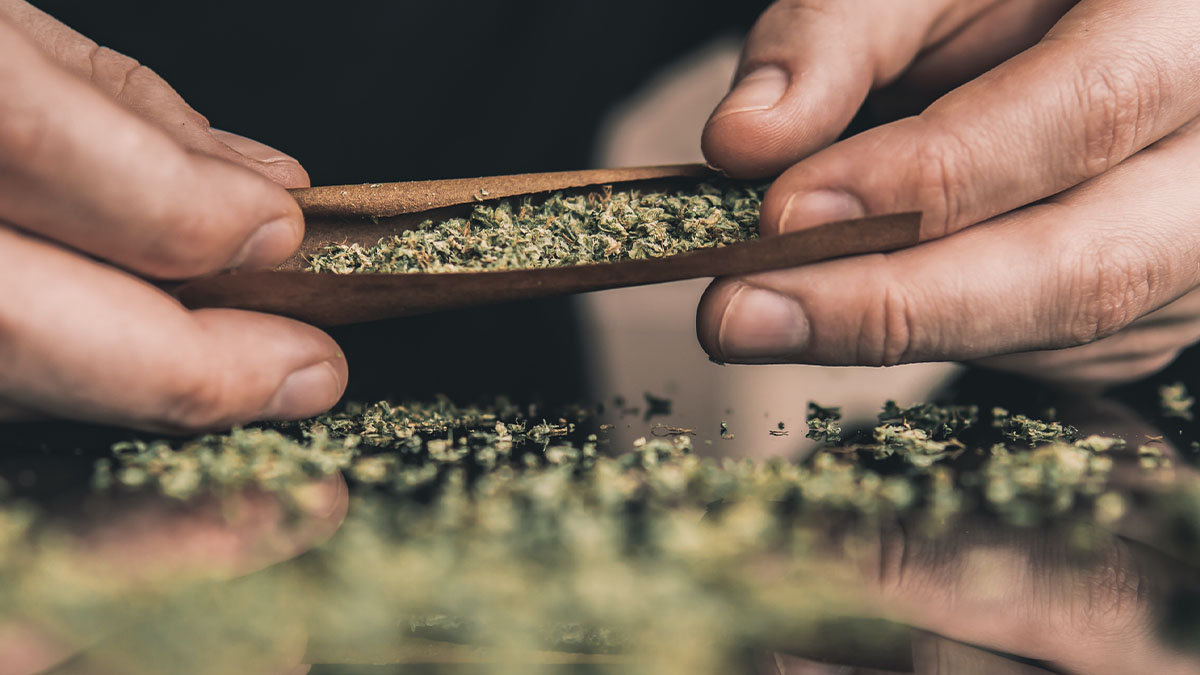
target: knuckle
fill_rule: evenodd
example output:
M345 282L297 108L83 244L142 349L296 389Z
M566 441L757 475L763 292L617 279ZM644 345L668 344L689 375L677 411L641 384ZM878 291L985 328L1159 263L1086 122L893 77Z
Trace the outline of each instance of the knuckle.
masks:
M881 347L880 365L889 366L906 362L912 347L913 331L913 324L907 296L889 287L885 292L883 306L884 337Z
M1076 584L1076 591L1071 597L1068 626L1076 633L1100 639L1127 639L1129 635L1139 633L1146 628L1150 587L1150 577L1142 573L1128 545L1114 539L1100 551L1087 569L1080 569Z
M47 150L51 137L51 122L47 117L27 107L11 103L8 105L0 104L0 167L16 169L39 165Z
M1084 116L1080 128L1082 135L1082 152L1079 158L1079 178L1084 179L1101 174L1136 152L1144 144L1163 99L1163 84L1157 67L1152 63L1143 63L1134 57L1110 63L1084 63L1079 70L1076 93Z
M916 170L915 191L923 212L922 229L929 231L931 237L941 237L950 234L970 222L963 222L974 214L967 213L969 199L971 155L970 146L956 135L943 130L935 131L933 135L919 134L914 137L920 138L913 150ZM939 125L929 124L930 129L936 129Z
M108 48L97 46L88 54L90 69L89 80L112 98L120 100L137 76L147 73L153 76L153 72L132 58Z
M890 366L908 362L912 358L915 328L911 302L906 290L892 278L884 278L877 287L882 289L881 300L874 311L874 316L866 317L859 335L859 342L855 362L866 365Z
M1069 268L1074 270L1063 285L1066 292L1064 297L1075 301L1068 311L1067 324L1069 331L1068 338L1074 344L1086 344L1116 333L1147 312L1162 283L1163 271L1149 262L1145 249L1136 239L1107 237L1085 245L1083 254Z

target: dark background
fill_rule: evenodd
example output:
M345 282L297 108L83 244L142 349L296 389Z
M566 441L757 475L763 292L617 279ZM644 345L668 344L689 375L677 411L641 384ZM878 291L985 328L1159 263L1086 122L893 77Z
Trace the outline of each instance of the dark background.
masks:
M767 2L667 2L648 0L593 2L553 0L444 0L426 3L349 0L339 2L229 1L184 3L138 0L37 0L33 3L98 42L136 58L159 73L217 127L241 133L288 151L307 167L315 184L423 179L580 168L588 163L595 126L610 105L630 93L656 68L719 34L745 31Z
M186 3L139 0L35 0L34 4L103 45L132 56L159 73L217 127L249 136L292 154L308 169L314 185L425 179L587 168L598 122L613 104L632 92L657 69L716 36L746 30L767 2L565 1L561 0L397 2L352 0L338 2L230 1ZM588 394L577 326L570 301L560 299L349 327L332 331L347 353L351 370L350 398L425 397L441 392L462 399L505 393L519 400L576 401Z

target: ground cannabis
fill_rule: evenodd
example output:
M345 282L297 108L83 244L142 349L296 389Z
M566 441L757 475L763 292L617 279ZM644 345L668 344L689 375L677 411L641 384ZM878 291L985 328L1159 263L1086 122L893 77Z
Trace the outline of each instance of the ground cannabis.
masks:
M1178 382L1168 385L1162 385L1159 389L1162 413L1166 417L1174 417L1191 421L1193 417L1192 406L1194 405L1195 399L1189 395L1186 387L1183 383Z
M837 407L825 408L813 402L809 402L806 417L806 422L809 429L806 435L807 438L828 443L838 443L841 439L842 430L838 421L842 418L841 409Z
M1030 418L1022 414L1010 415L1008 411L1002 408L996 408L992 410L993 420L993 426L1001 430L1002 434L1008 439L1017 442L1021 442L1031 445L1058 440L1072 441L1078 436L1078 431L1073 426L1056 421L1049 422Z
M150 493L185 502L209 493L255 487L301 501L303 482L341 470L351 484L351 512L334 540L297 561L239 585L229 610L244 623L247 607L262 606L263 618L246 630L272 631L284 617L303 623L313 654L345 641L359 651L413 639L425 650L429 641L592 654L637 654L647 672L730 672L722 659L744 645L782 644L813 633L820 617L845 615L854 606L844 590L855 585L845 540L832 548L820 535L832 522L839 537L859 530L867 542L895 518L914 524L913 536L941 537L985 518L1019 528L1116 524L1141 496L1112 486L1114 455L1125 448L1121 440L1099 436L1081 438L1068 426L994 411L990 425L973 406L885 405L874 427L842 435L839 409L810 405L809 425L823 445L803 461L707 459L692 452L697 430L655 424L629 448L610 448L594 407L551 412L502 400L470 407L441 399L427 402L354 404L300 423L278 423L185 440L123 442L96 465L93 481L100 494ZM106 577L47 563L59 550L34 527L38 517L16 503L0 507L0 607L49 608L36 618L68 634L95 623L111 605L122 611L163 602L157 595L136 599ZM1174 497L1174 528L1200 534L1200 489ZM1165 454L1151 444L1135 452L1145 473L1158 477L1171 470ZM485 672L525 672L499 662ZM38 536L40 544L24 552L17 542ZM702 433L731 436L725 424ZM192 632L178 631L181 640L197 640Z
M439 272L528 269L664 257L699 249L723 246L757 237L757 223L764 187L726 181L703 183L691 189L670 191L604 190L575 195L557 193L540 203L531 198L476 205L468 217L424 222L419 227L387 238L370 247L353 244L334 244L309 258L309 271L340 274Z

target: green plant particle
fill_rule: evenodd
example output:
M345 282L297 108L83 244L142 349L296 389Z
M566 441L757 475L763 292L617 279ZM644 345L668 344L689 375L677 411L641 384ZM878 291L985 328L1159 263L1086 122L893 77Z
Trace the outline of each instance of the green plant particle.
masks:
M1172 384L1159 386L1159 394L1163 417L1172 417L1192 421L1193 417L1192 409L1195 399L1189 395L1186 387L1181 381Z
M881 422L856 445L824 447L802 460L719 459L693 454L690 430L654 425L651 433L623 447L596 448L586 407L550 410L497 401L470 406L437 401L354 403L315 418L187 439L122 443L94 467L94 488L102 493L134 490L186 500L215 491L254 487L296 499L284 503L303 510L300 488L314 478L343 471L354 503L336 537L299 560L239 585L233 612L260 598L272 618L279 614L276 591L292 595L315 640L353 644L364 634L486 645L606 653L666 649L685 636L688 647L786 644L798 622L845 613L845 590L820 573L844 567L843 553L877 542L881 523L900 520L925 536L950 536L981 525L978 511L999 526L1047 528L1106 525L1119 521L1134 504L1162 514L1161 495L1172 495L1164 523L1193 549L1200 538L1200 489L1192 482L1141 481L1141 488L1109 481L1119 440L1098 436L1033 444L1006 438L999 425L945 437L946 421L966 417L943 406L885 409ZM128 594L107 575L51 575L49 585L31 586L24 575L43 564L59 572L54 546L26 548L21 543L45 527L15 502L0 501L0 572L6 575L11 607L48 604L92 622L99 614L86 603L157 604L154 594ZM761 574L763 561L795 567L796 575ZM1138 456L1162 460L1163 450L1147 444ZM840 544L830 561L823 536L831 533ZM907 462L874 460L884 446ZM818 406L815 412L829 419L841 412Z
M907 408L902 408L890 399L876 418L881 425L901 426L908 429L923 430L930 439L943 441L973 426L978 421L978 407L973 405L940 406L929 403L919 403Z
M1089 450L1095 453L1101 453L1121 450L1126 446L1126 442L1122 439L1111 437L1107 437L1096 435L1090 435L1083 439L1075 441L1075 446Z
M667 398L654 395L649 392L644 392L643 397L646 403L646 409L644 418L647 422L654 417L659 416L670 416L672 413L672 401Z
M1001 431L1004 436L1010 440L1033 445L1055 441L1072 442L1078 435L1078 430L1073 426L1056 421L1048 422L1030 418L1022 414L1012 415L1005 409L997 407L992 410L993 426Z
M719 425L719 431L721 439L730 440L734 439L734 434L730 432L728 422L722 420Z
M467 217L425 222L418 227L380 240L376 245L367 247L356 244L332 244L308 259L308 271L340 274L361 273L432 273L529 269L668 257L699 249L725 246L757 238L758 216L765 187L729 181L699 183L694 189L669 191L605 190L576 195L557 193L537 204L532 198L476 205Z
M911 464L920 467L927 467L948 456L953 449L961 446L953 441L934 441L926 430L902 425L883 424L874 428L873 437L876 444L875 457L880 458L898 454Z
M806 434L807 438L828 444L837 444L841 439L842 429L838 421L842 416L840 407L824 407L814 402L810 401L807 406L806 423L809 430Z
M1161 469L1169 469L1173 467L1173 462L1170 457L1166 456L1161 448L1155 446L1143 445L1138 447L1137 452L1139 466L1146 471L1153 471Z

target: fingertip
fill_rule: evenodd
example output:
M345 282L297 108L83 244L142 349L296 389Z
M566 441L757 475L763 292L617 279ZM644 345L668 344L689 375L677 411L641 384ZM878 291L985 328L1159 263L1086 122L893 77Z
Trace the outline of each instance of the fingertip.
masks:
M305 188L310 187L311 183L309 174L297 160L288 157L277 161L261 163L261 172L269 178L283 187L289 189Z
M859 198L850 192L839 189L794 187L782 180L775 183L765 196L760 212L760 232L769 236L797 231L829 223L864 218L867 214L867 208Z
M271 146L238 134L218 129L209 129L212 137L249 161L244 164L287 189L310 187L310 177L299 161L287 154Z
M244 271L267 269L275 267L287 259L300 245L304 232L304 222L298 208L287 215L270 221L253 231L226 265L227 269Z
M870 77L861 73L827 72L829 68L815 68L802 71L800 76L794 64L789 66L763 66L739 82L713 113L702 132L701 147L707 162L737 178L763 178L777 175L808 156L834 143L850 122L869 91ZM762 93L776 78L786 78L777 100L769 104L751 104L755 100L765 100L775 92ZM758 74L765 70L777 73L770 80ZM751 94L744 93L743 88L748 80Z
M319 542L333 533L344 519L349 507L348 485L341 473L336 471L330 475L303 484L291 490L290 495L295 504L312 519L312 537L303 543L307 547Z
M322 413L334 406L344 393L347 383L347 371L344 358L339 355L298 369L286 376L258 417L264 420L289 420L306 418Z
M146 426L176 431L199 431L220 429L261 420L291 420L307 418L327 411L339 401L347 386L348 368L342 351L331 337L316 327L284 317L232 309L204 309L190 312L197 330L193 338L199 341L185 352L191 357L179 362L174 372L160 374L157 394L150 394L163 410Z
M779 174L788 166L788 162L780 159L779 142L774 131L776 115L768 111L743 112L708 121L701 135L701 150L708 164L730 177L745 179L765 178Z
M729 361L728 355L723 351L720 337L726 314L732 301L746 286L743 282L736 278L720 278L713 281L704 292L698 304L696 328L698 341L704 350L711 356L722 361Z

